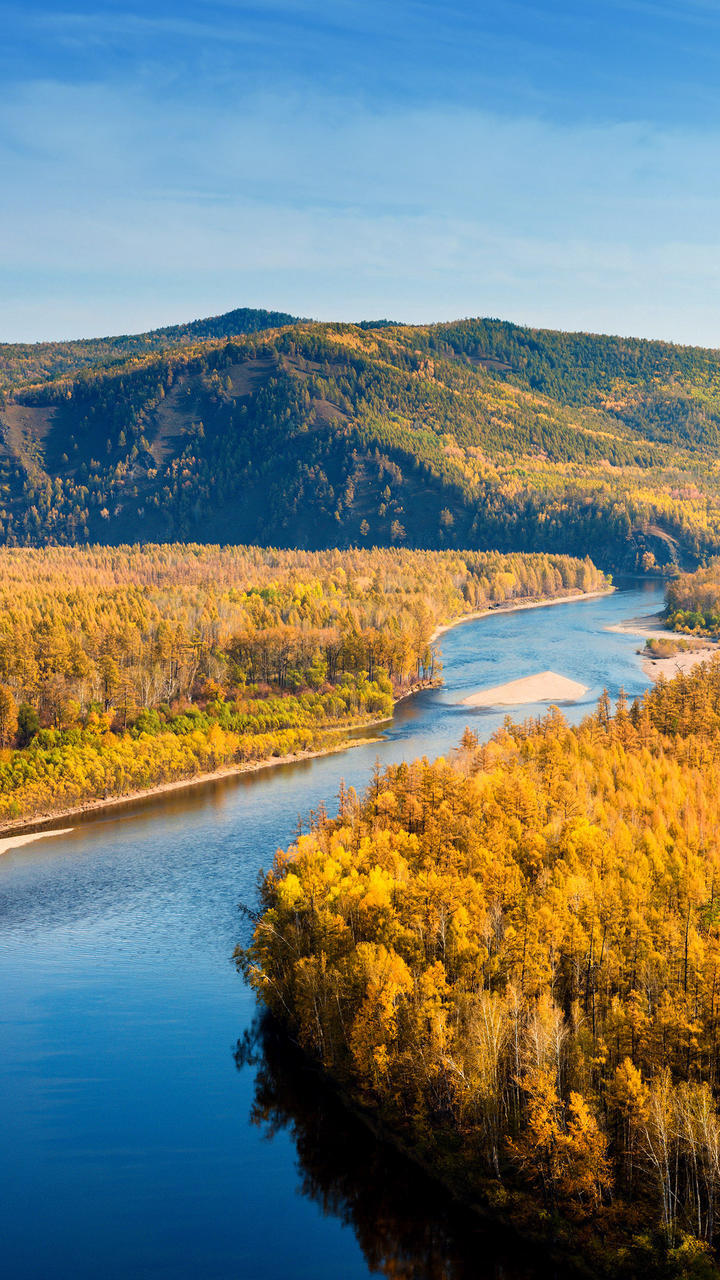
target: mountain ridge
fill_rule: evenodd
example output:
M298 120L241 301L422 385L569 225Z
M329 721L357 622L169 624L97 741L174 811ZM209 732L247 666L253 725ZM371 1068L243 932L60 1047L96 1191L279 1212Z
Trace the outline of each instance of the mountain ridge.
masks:
M125 348L121 360L72 365L73 353L62 376L15 384L0 407L0 542L119 542L174 538L305 546L396 545L562 551L592 555L603 567L618 570L689 567L720 549L720 352L651 340L523 328L505 321L479 319L416 327L381 321L358 324L300 321L272 325L286 314L241 310L152 333L157 349Z
M236 308L229 312L181 324L160 327L136 334L107 335L99 338L86 338L30 343L0 343L0 392L37 381L47 381L80 372L82 368L118 362L125 358L157 351L162 351L197 340L219 338L279 327L297 322L299 318L284 312L250 308Z

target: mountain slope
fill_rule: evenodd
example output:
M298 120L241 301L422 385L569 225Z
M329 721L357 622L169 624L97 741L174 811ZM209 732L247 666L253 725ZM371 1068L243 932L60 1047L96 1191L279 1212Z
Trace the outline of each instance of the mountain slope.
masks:
M603 567L632 569L677 561L689 565L720 547L720 354L642 341L527 330L492 320L433 326L295 324L261 333L194 342L187 326L181 346L17 390L0 412L0 538L11 543L191 538L313 547L366 543L555 550L592 555ZM227 331L234 321L222 316L211 322Z

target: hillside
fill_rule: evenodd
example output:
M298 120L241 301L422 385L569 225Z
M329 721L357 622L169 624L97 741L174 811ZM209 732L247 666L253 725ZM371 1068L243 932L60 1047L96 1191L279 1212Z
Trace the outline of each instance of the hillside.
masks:
M592 556L604 568L629 570L674 564L689 567L720 548L720 353L638 340L528 330L497 321L467 321L437 326L294 324L262 332L228 335L249 313L239 312L181 329L144 336L167 349L124 348L123 363L75 369L68 349L66 376L17 387L0 411L0 540L12 544L85 541L108 543L176 538L293 546L400 545L558 551Z

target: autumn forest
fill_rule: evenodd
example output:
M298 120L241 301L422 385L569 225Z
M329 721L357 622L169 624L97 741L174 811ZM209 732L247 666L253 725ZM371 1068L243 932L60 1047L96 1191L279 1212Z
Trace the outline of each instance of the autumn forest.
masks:
M720 1119L717 1108L720 1013L720 801L716 782L720 747L720 665L715 661L657 687L631 706L602 697L596 713L572 728L554 708L542 719L507 725L483 746L468 729L454 757L377 770L364 796L343 790L336 819L318 815L311 830L278 857L266 878L253 944L237 958L265 1004L330 1075L354 1105L380 1118L387 1131L466 1202L483 1203L537 1237L552 1236L565 1258L582 1256L590 1274L703 1274L720 1226Z
M436 627L475 610L605 588L608 580L589 562L558 556L389 550L311 553L176 544L127 548L8 550L0 553L0 821L24 819L223 768L328 749L341 743L337 732L389 718L397 696L439 677L440 661L431 641Z

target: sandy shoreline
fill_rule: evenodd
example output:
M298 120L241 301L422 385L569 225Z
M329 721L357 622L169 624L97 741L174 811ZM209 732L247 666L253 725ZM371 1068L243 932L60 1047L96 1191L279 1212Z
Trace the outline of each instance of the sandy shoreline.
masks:
M169 793L281 765L297 763L335 753L365 744L373 739L355 738L329 747L282 757L275 757L224 767L218 770L175 780L123 795L116 795L101 799L89 800L72 807L50 811L0 824L0 856L7 851L41 837L60 833L52 824L100 811L123 806ZM465 622L494 615L574 602L610 594L615 588L611 587L606 590L574 594L546 600L518 600L511 603L466 614L436 628L431 637L431 643L445 632ZM395 700L395 706L424 688L432 687L436 682L412 685ZM371 729L388 722L384 718L354 727L359 729ZM353 727L347 725L338 727L338 732L350 731Z
M461 705L478 708L483 707L530 705L543 702L549 704L575 702L586 695L589 687L549 670L525 677L500 685L478 691L463 699Z
M612 586L603 590L588 592L577 592L573 594L549 599L519 599L509 604L501 604L495 607L487 608L462 615L450 622L438 625L434 630L430 639L430 643L434 642L440 635L466 622L496 615L577 602L601 597L613 593L616 589Z
M75 829L72 827L61 828L21 834L0 839L0 856L6 853L12 849L17 848L29 843L45 838L69 834Z
M718 643L707 640L699 648L684 652L679 652L671 656L655 658L645 654L641 654L641 665L644 673L655 682L661 677L669 680L680 673L688 672L701 663L715 657L720 651ZM684 639L682 635L665 627L661 613L656 613L626 620L620 623L607 626L605 630L622 634L637 636L644 639L665 639L677 641Z
M631 618L615 624L608 625L604 629L610 632L635 635L645 638L657 639L662 638L677 640L681 637L675 632L667 628L663 624L662 614L658 612L653 614Z

